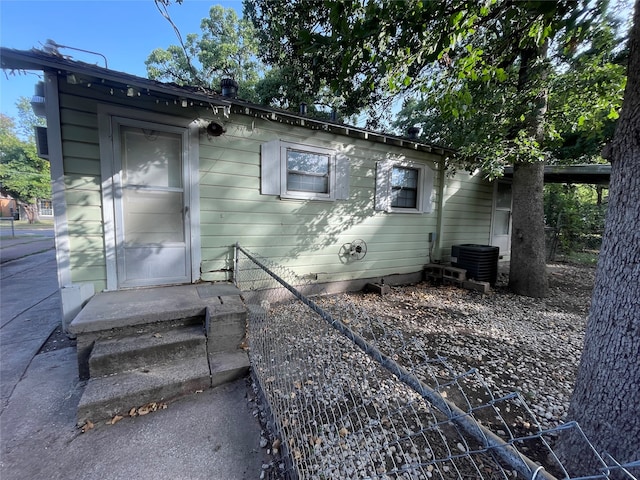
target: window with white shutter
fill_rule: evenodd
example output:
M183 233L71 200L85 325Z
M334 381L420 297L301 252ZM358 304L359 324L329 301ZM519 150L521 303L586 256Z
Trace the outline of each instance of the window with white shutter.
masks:
M278 140L275 140L261 145L261 193L265 195L277 195L284 199L322 200L329 201L348 199L349 195L349 161L347 157L338 153L334 150Z
M426 165L413 162L405 162L389 160L377 162L376 169L376 183L375 210L398 213L430 213L432 209L433 183L434 174L432 169Z

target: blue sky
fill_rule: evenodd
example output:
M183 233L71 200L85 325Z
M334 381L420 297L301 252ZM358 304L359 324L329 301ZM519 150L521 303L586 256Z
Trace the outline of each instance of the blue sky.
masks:
M25 50L42 47L48 38L60 44L100 53L107 57L109 69L146 77L146 70L144 62L153 49L166 47L179 42L170 24L161 16L152 0L67 0L63 1L17 0L0 0L0 44L4 47ZM184 38L187 33L200 33L200 19L207 17L210 7L216 4L237 9L241 15L242 7L241 0L216 1L212 0L185 0L181 5L173 4L168 8L174 22ZM8 72L0 71L0 112L15 118L17 114L15 104L20 96L32 97L34 92L34 86L40 78L33 74L13 76ZM62 48L61 53L71 56L75 59L104 66L102 57Z

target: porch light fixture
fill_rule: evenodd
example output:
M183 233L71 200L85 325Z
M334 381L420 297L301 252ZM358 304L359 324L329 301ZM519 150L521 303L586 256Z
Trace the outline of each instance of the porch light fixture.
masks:
M206 130L208 135L213 137L217 137L222 135L226 131L223 125L219 124L218 122L212 121L207 125Z
M40 81L35 86L35 93L30 102L35 115L42 118L46 115L45 103L44 82Z

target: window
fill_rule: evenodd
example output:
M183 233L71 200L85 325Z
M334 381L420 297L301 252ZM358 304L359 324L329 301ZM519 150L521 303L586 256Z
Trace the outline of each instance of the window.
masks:
M391 208L417 208L418 183L419 175L419 170L415 168L402 167L392 166L391 183Z
M265 195L278 195L284 199L300 199L333 201L339 199L347 199L349 195L349 162L347 158L331 149L276 140L262 145L261 152L261 193Z
M39 214L43 216L53 216L52 202L49 200L42 200L42 199L38 201L39 210Z
M385 160L377 163L376 172L376 187L375 208L382 211L404 213L430 213L432 209L433 179L433 170L425 164L409 162Z
M330 155L306 152L287 148L286 152L287 170L287 191L312 192L322 194L329 194Z

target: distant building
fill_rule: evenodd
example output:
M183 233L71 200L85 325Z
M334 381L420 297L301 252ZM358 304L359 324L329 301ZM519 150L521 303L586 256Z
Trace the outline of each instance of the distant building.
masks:
M8 195L0 194L0 217L14 217L15 220L23 219L27 218L21 208L17 203L15 199ZM51 199L39 199L37 203L38 207L39 217L42 219L53 219L53 211Z
M0 217L16 217L18 210L17 206L17 202L11 197L7 195L0 193Z

